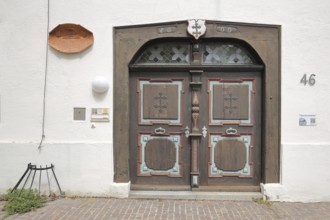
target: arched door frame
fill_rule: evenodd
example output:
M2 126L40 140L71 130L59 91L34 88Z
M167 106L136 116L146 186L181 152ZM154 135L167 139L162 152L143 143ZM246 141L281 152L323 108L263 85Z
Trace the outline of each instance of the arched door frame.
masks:
M206 21L207 32L202 38L231 38L245 41L258 53L264 64L263 89L263 119L262 175L262 182L267 183L278 183L280 180L280 129L281 107L280 58L280 49L281 27L274 25L249 24L214 21ZM114 57L113 88L114 107L113 130L114 164L114 182L130 182L129 165L129 63L142 46L149 41L162 38L192 38L187 32L187 21L168 22L167 23L116 27L114 29Z

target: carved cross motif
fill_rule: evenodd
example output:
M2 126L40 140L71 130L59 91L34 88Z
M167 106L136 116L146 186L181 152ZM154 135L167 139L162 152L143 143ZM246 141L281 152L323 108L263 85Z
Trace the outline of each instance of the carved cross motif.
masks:
M224 106L225 109L229 109L229 113L232 114L234 109L237 109L237 106L233 105L233 101L237 101L235 100L239 99L235 96L234 96L230 93L228 96L224 97L224 100L227 101L229 100L229 106L224 105L226 106Z
M158 109L159 113L161 113L164 111L162 110L168 107L163 103L163 100L166 100L167 98L165 95L164 97L162 92L159 92L159 96L154 97L154 99L159 101L159 104L158 105L154 105L154 108L159 109L159 111Z
M195 20L195 25L192 26L193 29L195 29L195 31L191 33L196 36L197 36L201 34L202 33L198 30L202 27L201 26L197 24L199 23Z
M196 40L201 36L205 34L206 30L205 20L199 19L190 19L192 20L188 20L188 25L187 29L188 33L192 35Z

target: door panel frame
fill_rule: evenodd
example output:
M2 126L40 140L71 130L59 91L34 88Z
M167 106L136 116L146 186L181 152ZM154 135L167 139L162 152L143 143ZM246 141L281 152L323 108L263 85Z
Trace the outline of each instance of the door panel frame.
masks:
M208 134L209 155L208 168L208 176L209 178L216 177L224 177L229 176L241 178L252 178L254 175L253 152L253 148L251 144L252 143L254 142L254 137L253 133L240 133L236 135L227 135L223 133L218 133L220 132L215 133L211 132L213 133ZM247 152L248 158L247 156L248 160L247 163L249 163L249 175L238 173L234 174L232 171L232 173L228 172L223 174L212 174L212 164L213 160L212 155L212 145L213 137L217 137L225 138L231 138L235 137L238 138L244 136L250 136L249 147L248 145L249 151Z
M183 166L182 155L183 141L184 137L181 133L177 133L171 132L165 135L161 136L155 136L151 133L142 132L138 132L138 147L137 172L137 176L141 177L142 176L146 177L147 176L159 176L178 177L182 177L183 175ZM144 138L147 137L147 141L158 138L170 140L172 136L173 137L179 138L177 142L176 144L175 142L176 160L175 162L178 166L177 170L178 169L175 173L160 171L149 169L152 171L141 172L141 167L140 167L145 161L144 154L143 153L145 146L142 145L142 142L144 142L143 138ZM131 165L135 166L135 163Z
M201 181L203 182L200 187L202 187L205 191L208 187L211 191L216 184L219 190L221 190L232 185L237 186L235 189L240 191L244 191L243 189L253 189L251 188L246 188L248 185L253 186L259 186L262 181L261 176L261 136L262 133L261 120L263 114L261 108L262 92L262 79L263 75L261 70L257 71L233 71L221 71L221 67L219 71L204 71L202 95L209 97L200 105L209 107L201 112L201 117L205 119L201 121L202 125L208 124L208 140L203 139L201 144L200 155L204 155L203 151L207 146L209 150L208 156L204 156L203 160L208 160L208 167L204 167L206 162L202 162L204 166L200 166L204 173L207 169L207 176L202 174ZM211 102L216 91L212 92L211 87L214 85L244 85L244 82L248 82L249 86L249 97L247 97L249 100L249 119L252 119L244 124L239 123L239 120L229 119L224 122L214 123L210 124L210 117L214 117L211 114ZM222 138L226 139L227 138L232 139L236 138L243 142L245 146L246 158L245 168L249 169L247 173L242 169L240 172L222 172L220 168L213 172L211 168L216 169L212 155L213 149L219 142ZM235 129L237 133L227 133L226 130L230 128ZM247 144L242 137L247 135ZM214 142L213 137L217 137L216 144ZM206 115L210 116L207 118L202 116ZM240 185L242 189L237 189Z
M185 185L189 186L189 169L190 161L188 141L184 134L184 123L189 123L190 117L190 110L184 114L183 110L190 100L189 85L189 75L187 72L177 71L165 72L160 69L156 72L143 71L131 72L130 77L130 107L131 111L130 118L130 146L129 151L130 155L134 155L129 161L131 177L131 183L135 185L133 188L154 189L170 189L174 187L180 189ZM178 109L177 116L179 120L174 123L170 123L172 119L152 121L149 123L141 123L144 116L142 112L141 102L143 89L144 85L154 85L158 86L167 85L178 85L177 93ZM175 145L176 153L175 167L166 171L155 170L145 165L146 172L141 172L145 161L143 159L143 140L146 137L145 143L147 144L151 139L171 139ZM157 128L162 128L163 132L157 133ZM168 137L175 136L177 141Z
M166 124L169 126L182 126L183 115L183 111L184 103L182 100L183 96L182 92L181 92L185 87L185 80L182 78L178 78L168 77L168 79L162 79L156 80L149 78L139 78L137 83L137 87L138 99L138 121L139 125L145 125L162 124ZM181 89L181 91L177 91L182 94L180 94L179 99L178 110L182 110L181 111L178 112L179 117L178 122L174 122L171 120L165 121L154 119L156 120L149 119L150 122L143 122L141 117L142 113L141 103L143 95L141 91L140 85L139 83L142 81L147 81L152 84L155 83L155 84L168 83L170 84L174 82L181 82L181 84L179 83L176 84L179 85L179 89Z
M233 123L232 121L236 121L234 120L232 120L229 122L225 120L218 120L220 121L219 123L215 122L212 122L211 116L212 114L212 109L213 105L210 105L214 102L211 99L214 97L210 94L212 93L208 93L209 105L209 115L208 126L223 126L227 124L236 124L243 127L246 126L253 126L254 124L254 113L253 109L250 111L249 118L247 123L237 122ZM208 81L207 86L207 91L211 91L211 81L215 82L226 83L226 82L231 83L236 83L251 82L252 84L252 91L255 91L256 84L254 78L241 78L237 80L228 80L216 78L210 78L206 81ZM250 94L250 99L251 97L250 104L253 106L252 104L254 103L254 95L252 94ZM242 120L236 120L237 121L244 121Z
M263 119L262 128L263 132L262 137L262 177L261 181L265 183L278 183L280 180L280 142L281 112L281 77L280 68L281 26L225 22L206 20L207 31L203 38L227 38L243 41L250 45L260 57L264 64L260 66L256 65L250 68L259 69L265 67L263 73L263 95L262 99ZM186 33L187 21L178 21L165 23L117 27L114 28L114 60L113 83L113 99L114 101L113 124L114 176L114 182L130 182L129 151L129 81L129 72L142 68L133 66L129 69L128 65L142 47L148 42L155 39L178 38L194 39ZM194 70L207 69L212 70L220 67L215 66L201 67L182 67L182 69ZM234 27L240 31L228 33L220 31L219 27ZM146 71L159 68L158 66L143 67ZM177 72L181 67L173 66L167 66L167 71L174 67ZM172 32L167 32L159 31L169 27L176 27L171 28ZM243 65L237 68L248 70L250 67ZM230 70L230 65L222 68Z

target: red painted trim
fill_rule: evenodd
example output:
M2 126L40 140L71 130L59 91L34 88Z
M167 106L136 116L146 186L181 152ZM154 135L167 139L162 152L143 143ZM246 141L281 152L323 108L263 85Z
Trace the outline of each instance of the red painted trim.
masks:
M222 79L220 79L219 82L226 83L242 83L243 82L240 78L239 80L237 79L238 80L231 79L233 80L228 79L230 80Z
M150 83L154 83L158 82L162 83L163 82L173 82L173 80L171 79L152 79L148 80Z

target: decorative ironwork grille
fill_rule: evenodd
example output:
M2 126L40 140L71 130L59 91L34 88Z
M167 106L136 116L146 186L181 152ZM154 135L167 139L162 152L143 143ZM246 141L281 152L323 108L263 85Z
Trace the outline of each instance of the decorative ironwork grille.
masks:
M185 64L189 64L190 62L190 45L187 43L183 43L179 42L181 43L164 43L156 44L152 45L145 50L138 58L135 63L136 64L157 64L155 65L164 64L178 64L180 65Z
M167 43L159 43L153 44L146 48L142 53L136 60L133 64L142 65L163 65L167 64L182 65L190 65L192 57L192 52L190 43L186 42L169 42ZM226 42L200 42L201 50L201 58L202 65L244 65L255 64L257 63L251 54L243 47L238 44Z
M202 63L205 64L227 65L246 64L253 64L255 63L253 57L243 48L238 45L229 43L208 43L202 45L203 50L202 59Z

